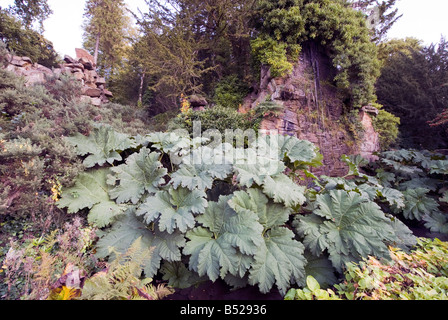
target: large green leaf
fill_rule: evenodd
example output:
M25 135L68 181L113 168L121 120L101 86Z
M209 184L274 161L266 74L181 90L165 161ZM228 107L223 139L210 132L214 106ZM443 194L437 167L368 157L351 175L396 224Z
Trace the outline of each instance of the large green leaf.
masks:
M444 191L443 195L439 199L440 202L448 203L448 191Z
M282 205L270 202L268 197L259 189L250 188L246 191L236 191L233 196L229 201L229 205L237 212L241 214L248 212L258 215L259 223L267 230L273 227L283 225L288 220L289 216L292 212L292 210Z
M398 187L400 191L401 190L404 191L410 189L424 188L432 191L436 191L438 189L440 181L436 179L434 179L427 177L418 177L407 181L401 182Z
M62 196L58 203L58 208L67 208L68 213L75 213L85 208L91 209L88 218L89 222L96 224L100 228L104 227L111 223L115 217L119 215L125 210L125 206L116 204L115 202L110 200L108 193L110 187L106 183L106 177L110 171L108 168L95 170L81 173L77 178L74 187L63 189Z
M349 167L349 171L347 175L348 176L354 175L355 176L365 176L365 175L361 173L359 168L369 163L368 162L368 161L361 156L359 155L353 156L341 155L341 160L345 162L348 166Z
M118 185L110 191L110 196L119 203L123 203L130 201L135 204L139 201L146 192L151 194L159 191L158 187L165 183L164 177L167 173L167 169L163 167L159 160L160 154L155 152L150 152L150 150L146 148L142 148L138 153L134 153L126 159L126 163L110 169L116 174L108 179L108 183L115 186L118 180Z
M264 183L266 177L273 176L277 175L283 172L286 168L283 162L273 159L266 157L255 156L255 157L248 159L243 163L238 162L234 164L234 168L236 175L237 180L240 185L250 188L254 183L260 186Z
M304 243L314 255L327 249L330 259L337 270L341 271L347 261L358 260L369 255L388 258L388 251L387 244L399 242L389 220L375 203L355 192L349 192L342 190L332 190L325 194L317 196L318 209L314 210L313 216L297 216L294 225L297 231L304 239Z
M163 280L168 281L168 285L176 288L183 289L195 286L202 282L209 280L204 277L201 277L195 272L188 270L184 263L180 261L169 262L167 261L163 261L160 271L163 275Z
M78 133L72 137L68 137L67 140L76 147L78 154L82 156L88 155L84 160L83 164L88 168L98 165L103 166L106 162L112 165L114 161L121 161L122 158L119 152L129 148L133 146L133 142L128 135L115 132L112 127L106 125L102 125L94 128L94 129L88 137Z
M425 175L424 174L423 170L413 165L405 165L402 163L394 160L383 158L379 160L387 166L393 169L396 174L407 178L408 179L419 177L423 175Z
M433 199L427 195L430 190L425 188L417 188L415 189L410 189L403 191L405 199L405 206L402 210L403 216L407 219L416 220L421 221L424 215L437 211L439 206L436 200ZM395 212L400 212L400 210L396 209Z
M431 162L430 173L442 174L447 175L448 173L448 160L435 160Z
M318 256L312 254L307 250L305 250L305 257L307 261L305 268L306 276L311 276L317 280L321 287L326 287L331 286L337 283L337 278L335 274L335 268L333 267L331 262L326 254Z
M283 296L290 286L292 280L300 285L304 285L306 260L304 256L304 246L299 242L294 239L295 235L292 231L284 227L276 227L268 230L264 237L264 241L255 255L255 260L249 272L249 283L253 285L258 285L261 292L266 293L270 291L274 284L277 286Z
M249 267L247 260L242 256L255 254L262 241L262 235L263 227L259 224L257 215L251 212L237 213L228 205L228 201L232 196L221 196L218 202L210 202L204 214L196 218L204 227L198 227L188 232L187 237L191 240L185 245L184 254L190 255L190 268L195 271L201 276L206 274L214 282L218 277L225 278L228 273L243 276Z
M405 198L403 194L403 193L398 190L392 188L386 187L385 187L381 189L378 189L377 194L378 197L382 198L391 205L396 207L397 208L404 208L405 206Z
M425 227L431 230L431 232L436 232L444 234L448 234L448 215L438 211L436 212L431 213L433 214L428 214L423 217L423 219L425 222Z
M174 188L181 186L192 190L196 188L202 190L211 189L215 179L225 179L230 173L231 175L233 169L231 164L226 163L222 153L214 152L214 150L210 148L200 148L200 159L192 158L194 159L184 158L184 162L178 167L180 168L171 174L171 182Z
M146 138L152 145L155 148L167 154L171 153L184 154L188 153L190 149L191 142L190 137L182 136L174 132L155 132L147 135Z
M402 149L400 150L386 151L382 153L381 154L382 157L396 161L401 162L408 162L412 160L414 158L415 154L413 150L410 150Z
M282 155L281 160L287 158L293 163L297 166L303 166L307 165L314 166L318 166L322 164L320 161L321 157L318 151L316 146L312 143L308 141L304 140L300 140L293 136L278 136L279 140L280 154Z
M236 255L236 249L229 243L220 239L214 239L213 233L202 227L197 227L187 233L187 237L191 240L187 244L184 250L184 254L191 255L190 260L190 267L200 275L207 275L213 282L220 276L224 278L227 273L236 273L237 264Z
M144 217L144 221L148 224L154 221L158 220L158 228L162 231L166 231L169 233L173 233L176 228L185 233L190 228L195 227L195 221L194 214L203 213L208 204L205 198L205 192L198 190L190 190L181 187L177 189L170 188L168 191L159 191L153 196L148 196L145 201L138 209L136 215Z
M278 203L284 203L288 207L295 207L303 204L306 200L304 195L305 191L305 187L300 186L293 181L287 176L283 174L281 174L274 176L267 176L264 181L263 192L271 198Z
M325 233L320 229L323 224L325 219L314 214L304 215L306 216L297 217L294 221L293 226L295 226L298 233L300 235L304 238L303 243L310 252L316 257L320 257L324 252L330 245L327 238Z
M304 267L306 260L303 255L303 245L294 239L294 235L289 229L282 227L289 218L292 210L280 204L272 203L266 195L261 190L252 188L245 191L237 191L228 202L230 206L239 214L252 214L258 216L258 221L263 227L263 241L254 256L254 261L249 272L249 283L258 285L261 292L268 292L274 284L282 291L286 291L289 286L291 281L299 283L303 283L304 277Z
M143 245L149 248L155 247L149 265L144 266L144 270L147 277L151 277L155 275L160 267L160 263L162 259L169 261L180 261L181 257L181 253L180 249L185 245L185 239L183 234L179 232L175 232L171 234L157 230L152 231L135 216L134 209L130 208L125 215L121 216L119 220L115 222L112 228L105 235L101 237L97 244L97 251L96 256L100 258L110 257L111 259L115 259L114 251L120 253L125 253L136 239L141 238Z

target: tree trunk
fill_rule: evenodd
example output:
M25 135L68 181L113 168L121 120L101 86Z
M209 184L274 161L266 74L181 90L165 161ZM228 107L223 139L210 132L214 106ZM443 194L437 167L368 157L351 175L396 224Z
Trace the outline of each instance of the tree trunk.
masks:
M96 37L96 41L94 55L94 65L97 66L98 54L99 48L99 44L101 32L98 32L97 36Z
M144 81L145 77L146 69L144 69L142 74L140 78L140 83L138 95L138 105L142 105L143 88Z

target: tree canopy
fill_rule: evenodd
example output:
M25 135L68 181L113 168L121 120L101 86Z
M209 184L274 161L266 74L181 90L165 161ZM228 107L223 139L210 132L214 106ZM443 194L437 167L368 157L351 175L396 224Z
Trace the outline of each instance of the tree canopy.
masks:
M400 133L402 147L419 149L423 147L431 149L447 147L447 135L444 126L435 126L431 127L429 123L435 119L441 120L447 105L448 97L448 45L446 40L442 38L439 44L434 44L424 47L416 39L394 40L388 43L382 44L381 53L384 65L382 72L377 84L378 102L384 105L385 109L401 119ZM431 123L438 124L437 120Z
M5 43L8 49L15 54L21 56L26 56L32 59L32 61L48 67L56 66L57 64L58 55L54 49L53 44L40 33L32 29L26 28L20 20L12 15L6 10L0 8L0 40Z
M9 12L14 14L21 20L23 24L27 29L31 29L34 23L37 22L39 26L40 33L43 33L44 30L43 23L53 12L49 6L47 0L14 0L14 5L9 7Z
M375 101L374 84L380 73L376 47L371 30L366 25L366 14L353 8L349 2L344 0L294 0L288 1L254 0L250 1L210 0L172 0L166 1L148 0L146 10L135 16L138 21L140 35L133 45L125 73L115 83L118 87L120 81L128 82L130 74L134 74L140 86L133 89L134 94L138 90L140 103L144 95L152 113L159 113L178 105L180 95L201 94L213 99L216 89L222 81L228 81L229 77L236 77L241 81L236 85L248 88L257 84L261 63L270 66L272 76L280 76L288 74L304 46L314 43L321 47L333 62L336 75L335 82L344 95L348 106L356 108ZM389 1L387 9L394 3Z
M129 41L131 20L127 13L125 4L123 0L116 1L108 0L90 0L86 2L84 15L85 21L83 26L84 30L83 39L83 47L94 53L95 63L99 68L108 77L114 74L118 66L125 56L125 52Z

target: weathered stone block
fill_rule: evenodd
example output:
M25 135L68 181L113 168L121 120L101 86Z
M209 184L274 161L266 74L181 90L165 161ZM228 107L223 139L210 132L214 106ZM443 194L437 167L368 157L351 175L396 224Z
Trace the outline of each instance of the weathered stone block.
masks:
M100 97L101 95L101 90L97 88L93 88L86 86L82 88L82 94L91 97Z

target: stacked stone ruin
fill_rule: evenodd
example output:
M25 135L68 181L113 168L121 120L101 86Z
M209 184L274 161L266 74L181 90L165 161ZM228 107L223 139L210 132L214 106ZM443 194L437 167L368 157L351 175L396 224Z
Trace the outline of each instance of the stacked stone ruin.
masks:
M85 49L75 49L76 55L76 59L66 55L64 57L64 63L62 63L56 68L50 69L34 62L29 58L10 55L8 58L9 63L6 67L7 70L24 77L26 81L26 85L31 85L39 83L44 83L48 77L55 76L59 78L62 75L69 75L73 77L82 84L81 95L81 100L99 106L108 101L113 96L111 92L105 88L106 80L97 73L93 58Z

